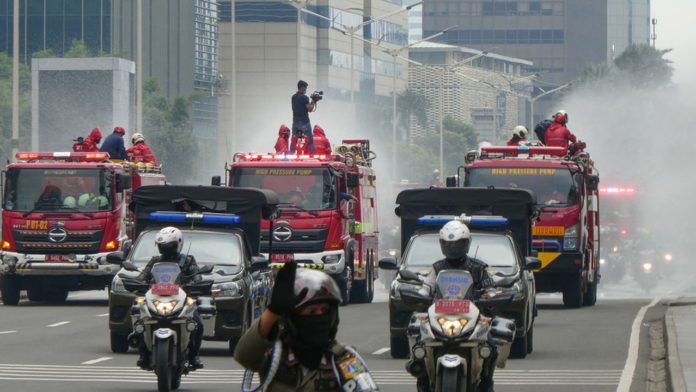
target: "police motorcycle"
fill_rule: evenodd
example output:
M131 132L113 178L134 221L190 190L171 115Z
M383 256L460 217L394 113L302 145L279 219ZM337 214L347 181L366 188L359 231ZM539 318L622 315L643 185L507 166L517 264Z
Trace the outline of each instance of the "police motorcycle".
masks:
M151 271L152 279L150 283L120 273L122 281L126 290L136 293L137 297L131 311L134 332L128 338L130 347L139 348L142 343L149 352L149 366L157 374L158 392L168 392L179 388L182 376L192 370L188 363L188 352L191 334L198 326L193 317L196 310L198 301L196 297L202 295L210 295L212 280L196 282L181 286L177 283L182 279L180 266L174 262L159 262L154 264ZM137 271L137 267L129 262L124 262L123 267L128 271ZM212 266L205 266L200 268L199 274L206 274L212 272Z
M473 286L474 281L471 273L465 270L445 270L438 273L433 301L426 313L414 313L407 331L411 353L411 357L406 366L407 371L415 377L420 378L427 375L429 383L427 388L423 385L419 385L419 391L445 391L476 392L485 370L484 362L494 354L490 343L498 346L499 355L496 362L499 367L503 366L515 337L515 321L500 317L488 318L481 313L485 307L501 305L512 300L511 296L498 296L495 288L482 293L476 293ZM402 298L413 302L428 303L432 301L431 288L416 273L403 269L399 275L413 285L403 285ZM478 295L483 299L475 300Z

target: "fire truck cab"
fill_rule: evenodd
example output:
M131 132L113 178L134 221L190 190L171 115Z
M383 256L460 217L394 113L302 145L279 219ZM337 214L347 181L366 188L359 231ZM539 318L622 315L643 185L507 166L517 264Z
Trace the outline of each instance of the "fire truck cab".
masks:
M344 140L334 153L329 155L262 154L236 154L228 172L228 185L234 187L266 188L275 192L279 195L280 216L274 221L263 221L261 240L261 253L270 254L272 266L279 269L285 261L295 260L300 267L321 269L333 277L341 290L343 302L368 303L372 301L374 293L374 282L377 277L378 244L376 178L371 162L375 157L368 140Z
M600 276L599 272L600 248L598 176L595 166L587 152L569 153L567 148L538 146L514 146L510 147L484 147L479 151L468 152L466 159L464 187L522 188L531 190L536 193L538 214L533 224L533 247L542 263L542 269L535 271L537 292L563 292L563 303L568 307L591 306L595 304ZM448 183L456 182L455 178L449 178Z
M118 269L106 262L106 254L118 250L126 250L130 245L132 221L127 208L132 188L147 185L165 184L165 178L158 167L110 162L108 153L96 152L18 152L15 162L8 164L3 174L2 228L0 276L2 280L2 300L5 305L16 305L20 298L20 290L26 290L30 300L56 302L63 302L70 291L103 289L109 285Z

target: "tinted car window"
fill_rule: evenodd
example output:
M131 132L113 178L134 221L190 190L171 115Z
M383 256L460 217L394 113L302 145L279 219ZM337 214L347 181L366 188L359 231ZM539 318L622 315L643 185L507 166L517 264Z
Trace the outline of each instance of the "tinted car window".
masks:
M205 231L183 231L184 239L184 248L181 252L193 255L199 265L205 265L212 264L231 271L225 273L232 273L231 269L238 270L242 264L242 250L239 238L237 235L229 233L221 233ZM132 261L137 265L144 265L154 256L159 254L155 242L155 236L158 231L149 231L142 234L133 251Z
M517 265L513 246L511 241L507 236L490 234L472 233L472 242L469 254L470 257L474 257L488 264L491 272L506 275L514 274L517 270ZM432 265L435 262L443 258L439 243L439 237L437 233L429 233L416 236L412 238L407 251L404 257L404 262L406 266L415 267L423 267Z

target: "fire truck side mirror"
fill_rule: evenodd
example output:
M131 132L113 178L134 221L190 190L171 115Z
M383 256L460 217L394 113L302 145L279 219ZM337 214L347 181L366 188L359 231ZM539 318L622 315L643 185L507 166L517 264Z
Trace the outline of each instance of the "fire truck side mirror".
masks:
M128 174L117 173L116 176L116 189L119 193L123 191L132 187L132 177Z
M595 191L598 189L599 181L599 176L595 174L590 174L592 175L588 175L587 184L587 189L591 191Z
M355 188L359 186L359 175L356 173L347 173L346 181L347 183L348 188Z
M221 176L213 176L211 180L211 185L214 186L221 186L222 183Z
M455 176L448 176L446 179L446 187L450 188L454 188L458 186L457 181L457 177Z

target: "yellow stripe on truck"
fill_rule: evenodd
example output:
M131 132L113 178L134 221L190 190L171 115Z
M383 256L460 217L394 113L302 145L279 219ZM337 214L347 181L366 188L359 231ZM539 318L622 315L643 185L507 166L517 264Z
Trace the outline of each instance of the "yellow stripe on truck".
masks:
M324 269L324 264L302 263L297 263L297 267L300 268L322 270ZM284 263L271 263L271 268L274 269L281 269L286 264Z
M548 236L557 237L564 236L565 232L565 228L562 226L534 226L532 229L532 236Z
M535 270L535 272L545 268L558 258L561 254L561 252L539 252L537 256L537 257L541 262L541 267L539 270Z

